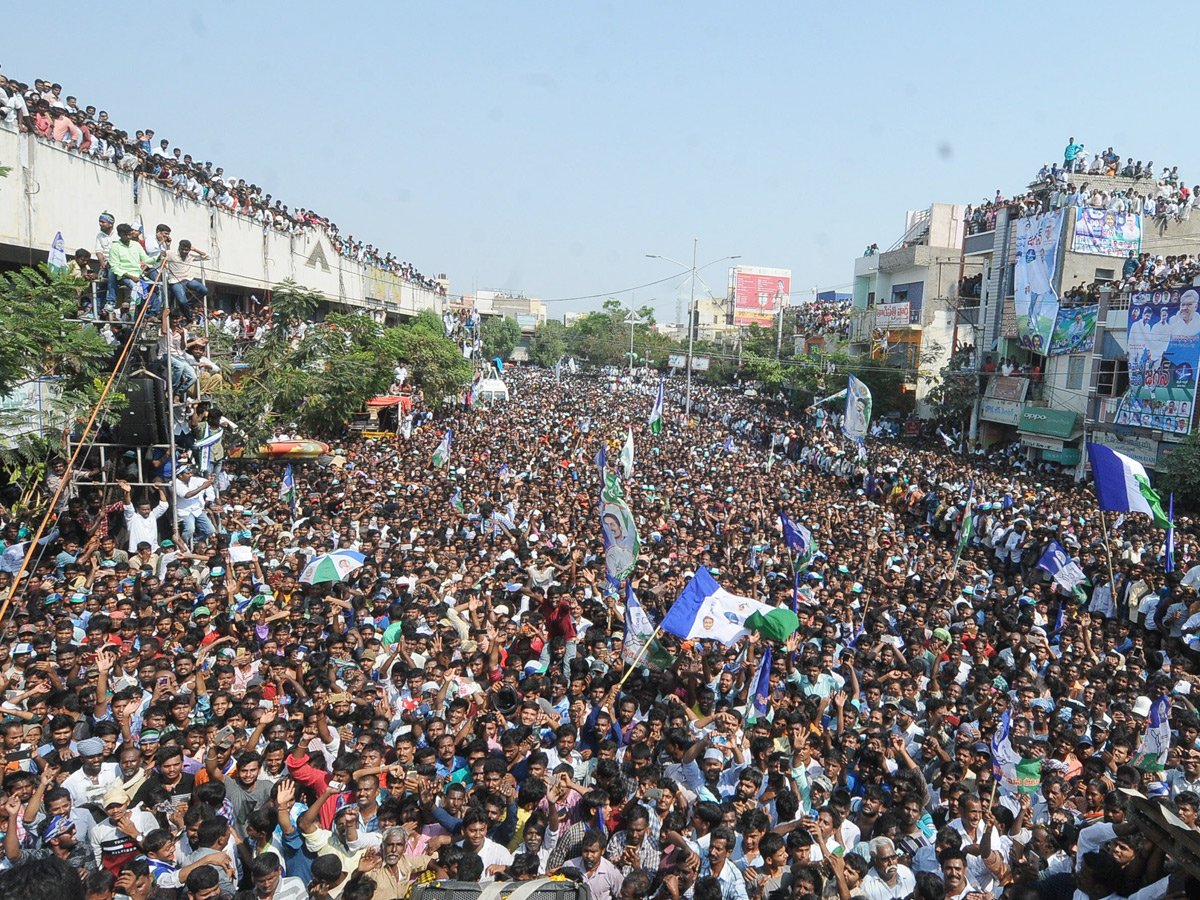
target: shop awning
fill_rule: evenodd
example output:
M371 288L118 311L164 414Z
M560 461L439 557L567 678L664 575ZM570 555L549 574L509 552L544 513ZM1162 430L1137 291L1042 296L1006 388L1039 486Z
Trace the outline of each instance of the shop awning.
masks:
M1026 406L1023 410L1018 428L1020 432L1053 437L1069 441L1078 435L1075 434L1078 414L1074 412L1040 407Z

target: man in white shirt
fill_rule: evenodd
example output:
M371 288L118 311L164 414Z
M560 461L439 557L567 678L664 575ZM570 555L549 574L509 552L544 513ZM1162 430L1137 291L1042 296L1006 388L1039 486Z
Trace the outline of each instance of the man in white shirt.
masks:
M190 548L197 529L202 537L210 537L215 533L215 529L205 512L205 500L215 499L215 493L210 490L216 477L202 478L193 471L190 466L180 466L178 475L174 484L176 499L176 510L180 526L182 540Z
M946 850L941 857L941 864L943 880L945 887L945 900L964 900L972 890L967 878L967 866L966 857L961 850Z
M901 900L914 892L916 886L915 877L911 869L898 863L898 858L893 842L884 836L870 840L869 849L873 865L871 870L862 883L862 890L869 900Z
M484 867L484 874L480 883L494 882L496 874L511 865L513 856L506 848L486 837L490 823L486 814L480 809L470 809L463 818L462 827L463 840L459 843L464 849L480 856Z
M155 485L160 499L156 507L143 500L135 509L131 499L131 488L128 482L119 479L118 485L123 492L125 501L123 510L128 536L128 550L131 554L136 552L140 542L148 542L152 548L159 544L157 520L168 511L169 505L162 485Z
M978 797L965 793L958 802L959 817L948 824L963 836L963 848L976 847L982 844L988 827L983 820L981 802ZM981 891L998 891L999 885L982 856L969 853L967 857L968 863L968 879ZM992 851L999 854L1001 859L1008 860L1012 841L997 829L992 833L991 846Z
M73 805L79 807L89 803L98 803L119 776L119 769L116 763L103 763L104 745L100 738L94 737L78 742L76 748L83 766L66 778L62 785L70 792Z
M1171 321L1170 338L1193 337L1200 335L1200 318L1197 314L1197 308L1200 296L1195 290L1190 289L1184 291L1181 296L1179 313Z

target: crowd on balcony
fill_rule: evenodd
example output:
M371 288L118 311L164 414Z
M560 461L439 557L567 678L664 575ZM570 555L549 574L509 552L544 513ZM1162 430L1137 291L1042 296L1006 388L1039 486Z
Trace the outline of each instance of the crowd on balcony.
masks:
M796 331L809 336L818 336L835 335L848 338L850 331L850 319L849 315L852 305L852 298L820 299L796 307Z
M0 122L100 162L134 174L137 179L152 181L179 197L221 209L282 233L302 235L317 228L325 234L340 257L395 275L413 284L444 295L446 291L436 279L424 275L411 264L351 234L343 234L336 223L308 208L291 208L254 183L227 173L210 161L203 161L156 137L153 129L135 130L133 137L110 121L108 113L91 105L81 106L74 95L63 96L63 86L36 78L33 87L0 74Z

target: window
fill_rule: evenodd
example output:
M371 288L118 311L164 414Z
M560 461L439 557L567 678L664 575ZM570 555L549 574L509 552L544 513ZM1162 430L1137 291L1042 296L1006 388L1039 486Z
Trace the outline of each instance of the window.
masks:
M1113 360L1101 360L1099 364L1097 387L1097 395L1105 397L1116 397L1123 396L1129 387L1129 378L1127 360L1122 358Z
M868 308L875 306L876 295L874 291L869 291L867 297L867 304Z
M1066 386L1068 390L1081 390L1083 381L1085 357L1081 355L1068 356L1068 366Z
M1097 268L1094 271L1094 280L1099 281L1112 281L1115 277L1115 269Z

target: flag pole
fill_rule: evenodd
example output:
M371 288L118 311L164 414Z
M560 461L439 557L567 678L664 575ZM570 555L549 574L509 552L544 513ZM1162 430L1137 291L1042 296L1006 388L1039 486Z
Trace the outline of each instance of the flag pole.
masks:
M1115 577L1113 567L1111 545L1110 547L1108 528L1104 515L1104 511L1101 507L1099 511L1107 560L1107 566L1110 579L1110 591L1115 591Z
M661 623L655 629L648 640L644 643L632 662L628 666L625 672L616 686L618 690L622 687L625 682L635 669L652 642L656 639L661 632L662 628Z

